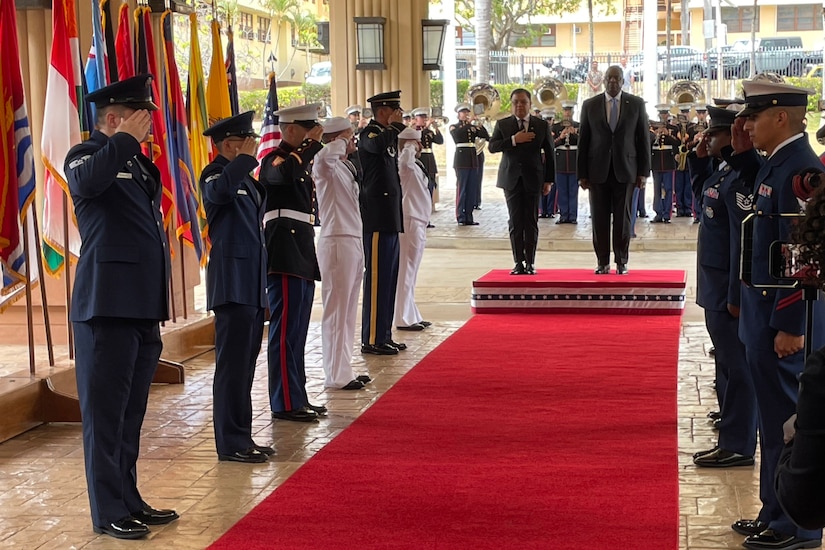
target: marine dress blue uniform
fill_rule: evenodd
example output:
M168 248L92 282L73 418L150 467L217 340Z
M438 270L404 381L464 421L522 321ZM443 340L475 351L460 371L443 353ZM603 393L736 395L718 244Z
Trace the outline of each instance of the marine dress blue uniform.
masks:
M254 156L240 154L231 161L221 155L203 169L199 183L209 226L211 249L206 274L207 309L215 312L215 346L216 362L213 386L213 420L217 452L221 460L264 461L266 456L256 449L251 433L252 417L251 391L257 359L261 346L266 305L266 273L267 257L262 222L265 205L265 190L250 174L259 165ZM245 113L219 121L204 133L217 142L232 137L257 136L252 129L252 112Z

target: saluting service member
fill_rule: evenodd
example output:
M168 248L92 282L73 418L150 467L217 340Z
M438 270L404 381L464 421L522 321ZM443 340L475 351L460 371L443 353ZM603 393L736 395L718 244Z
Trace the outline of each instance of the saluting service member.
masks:
M670 105L666 104L660 104L655 106L659 116L659 122L651 124L650 132L653 188L653 208L656 215L652 221L654 223L670 223L673 209L673 180L676 167L676 152L681 143L678 137L679 128L669 123Z
M74 281L71 319L75 336L75 365L83 435L83 448L93 529L97 533L124 539L142 538L150 533L147 525L163 525L179 518L174 510L155 510L144 501L137 487L137 466L141 430L151 384L162 349L159 322L168 319L169 250L160 207L162 189L159 170L141 152L141 143L147 140L151 125L150 112L159 108L152 102L151 75L141 75L111 84L85 96L97 107L96 129L88 140L70 149L64 163L82 244Z
M745 349L738 335L741 286L739 274L739 260L741 248L741 223L752 212L753 190L751 186L753 173L742 175L723 159L731 154L731 127L738 111L709 106L712 116L711 123L700 136L697 148L687 156L695 194L699 199L701 222L699 229L697 252L697 304L703 308L707 330L715 347L716 391L719 405L718 444L712 449L694 454L693 462L699 467L716 467L749 466L754 464L757 422L754 387L747 363ZM751 164L744 169L754 172L759 164Z
M315 184L319 208L324 220L319 237L317 253L322 280L322 363L325 375L325 387L352 390L362 389L371 379L366 375L354 376L351 361L356 327L358 298L364 270L363 240L363 228L359 206L359 192L356 168L347 158L356 150L353 127L343 117L335 117L323 122L324 148L315 155L311 176Z
M430 213L430 201L427 189L426 169L418 158L421 147L421 136L420 131L409 128L401 132L398 137L399 150L398 161L400 180L403 197L404 232L399 235L400 247L399 272L395 306L395 325L398 330L420 331L431 324L424 320L415 303L415 285L426 242L426 228Z
M278 147L261 161L260 180L266 190L266 213L264 217L265 235L268 255L267 292L270 313L268 359L270 405L273 418L296 421L311 422L326 411L325 407L310 406L306 391L305 348L316 281L321 279L315 250L312 208L313 182L310 171L313 158L321 149L322 128L316 121L319 103L279 110L277 113L282 139Z
M490 152L503 152L498 174L497 187L503 188L509 215L509 235L515 265L511 275L535 274L535 256L538 239L538 208L540 196L549 194L555 174L553 142L550 125L544 120L530 115L531 97L530 92L522 88L517 88L510 93L513 115L497 121L489 146Z
M459 225L479 225L473 218L473 212L478 193L475 187L479 159L476 153L475 138L489 139L489 134L483 126L473 124L470 104L460 103L455 108L458 118L458 122L450 127L450 133L456 145L453 164L457 178L456 201L456 220Z
M401 91L393 91L379 94L369 98L374 117L361 133L358 152L363 168L363 176L360 198L364 235L365 269L362 309L361 353L381 355L395 355L407 345L392 341L392 326L399 265L399 233L403 231L402 197L397 160L397 135L405 129L400 104Z
M207 308L215 313L215 372L213 386L213 423L219 460L252 463L265 462L274 451L271 447L257 446L252 438L252 407L251 394L257 359L261 346L266 306L266 272L267 260L262 221L264 213L264 188L250 175L256 167L257 135L252 128L253 110L217 122L203 133L211 137L219 154L202 172L199 183L208 222L211 247L206 274Z
M555 157L555 183L554 188L558 197L559 219L555 224L577 224L578 204L578 183L576 177L576 162L579 122L573 120L573 111L576 101L562 101L563 120L553 126ZM550 194L543 198L544 203L551 202L546 200L554 194L552 190Z
M415 123L414 128L421 132L421 146L420 161L426 168L428 179L428 188L431 199L437 186L438 172L438 167L435 158L432 146L435 144L444 145L444 136L440 131L437 120L430 120L428 108L417 108L412 111L415 118ZM428 223L428 228L433 226Z
M753 378L758 412L760 453L760 497L762 507L756 519L740 519L731 526L735 531L748 536L744 543L745 548L760 549L816 548L821 542L821 529L802 529L794 524L780 506L774 484L776 470L784 444L783 424L794 414L799 387L799 377L803 369L805 338L813 338L813 350L822 345L821 319L823 314L821 301L810 304L814 309L814 332L810 335L805 332L806 305L802 298L802 290L766 288L742 285L739 335L745 347L748 365ZM799 213L800 207L792 188L793 177L802 171L822 165L807 140L804 123L808 97L814 90L763 81L744 81L745 107L739 114L732 131L735 154L728 159L735 170L753 163L759 166L753 182L755 210L764 214ZM776 282L770 275L770 249L773 242L791 240L793 218L762 216L753 226L751 277L755 285L770 285ZM756 153L755 148L765 151L765 159Z
M355 167L357 171L358 177L360 179L362 175L362 171L360 161L357 152L358 137L363 129L370 120L366 117L362 116L362 106L357 104L346 108L345 112L353 128L355 138L356 150L349 154L348 159Z

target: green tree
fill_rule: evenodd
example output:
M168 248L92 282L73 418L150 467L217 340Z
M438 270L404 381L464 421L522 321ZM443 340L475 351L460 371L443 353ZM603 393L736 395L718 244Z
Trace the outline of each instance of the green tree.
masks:
M300 11L300 4L299 0L260 0L260 5L268 12L270 19L270 24L267 39L267 43L274 44L274 50L277 51L280 44L280 34L283 21L289 21L292 14ZM262 61L266 62L266 51L262 53ZM272 32L273 26L276 30L273 43Z

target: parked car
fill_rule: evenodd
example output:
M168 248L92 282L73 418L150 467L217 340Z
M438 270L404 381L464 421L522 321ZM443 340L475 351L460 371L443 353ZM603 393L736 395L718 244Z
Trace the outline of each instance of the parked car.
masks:
M802 76L805 72L805 67L809 64L822 63L822 51L811 50L807 51L803 49L801 37L765 37L756 39L753 46L749 40L739 40L723 55L723 68L725 76L743 78L748 77L751 71L751 52L754 51L755 73L772 72L787 76Z
M709 69L706 72L706 74L710 74L711 79L717 79L717 69L719 52L721 51L724 56L725 51L726 52L731 49L732 45L722 45L724 46L714 47L707 51L707 60Z
M327 85L331 83L331 62L327 61L313 64L305 80L306 84L319 85Z
M696 48L688 46L672 46L668 52L667 46L658 46L657 51L657 70L659 79L664 80L667 76L667 68L668 56L670 61L670 74L672 78L677 79L700 80L706 75L706 58L704 53ZM644 52L632 56L628 63L634 73L636 80L644 80Z
M807 75L806 73L807 78L822 78L823 74L823 64L816 64L814 65L809 65L808 68Z

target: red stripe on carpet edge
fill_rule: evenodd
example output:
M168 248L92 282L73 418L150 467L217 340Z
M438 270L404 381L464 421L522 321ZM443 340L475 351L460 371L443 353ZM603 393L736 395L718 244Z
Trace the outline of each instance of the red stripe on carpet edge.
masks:
M669 309L614 308L556 308L548 307L546 308L533 306L527 307L471 307L472 312L476 314L501 314L520 313L532 315L537 314L580 314L583 312L590 314L610 314L614 315L618 314L641 315L664 315L668 316L675 315L681 316L683 312L683 305L677 308Z
M577 269L538 269L536 275L512 275L506 270L492 270L473 282L473 288L482 288L506 285L531 288L550 286L577 288L585 288L609 286L621 287L682 288L686 285L686 272L682 270L632 270L626 275L618 275L614 273L606 275L595 275L591 270Z
M680 319L675 316L581 315L563 317L527 315L476 316L423 360L376 403L214 544L212 548L438 548L677 549L679 528L676 410L676 368ZM634 345L644 341L644 352Z

